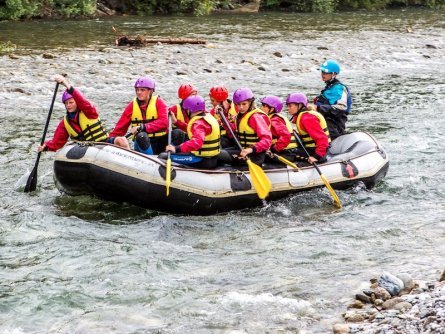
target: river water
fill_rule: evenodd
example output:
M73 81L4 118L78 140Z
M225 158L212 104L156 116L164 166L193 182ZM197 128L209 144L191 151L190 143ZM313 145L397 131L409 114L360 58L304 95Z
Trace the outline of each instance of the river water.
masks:
M445 97L445 12L409 10L372 13L314 14L265 14L241 16L116 18L75 21L0 22L0 42L10 41L18 46L14 54L0 54L0 123L1 199L0 208L0 333L329 333L356 292L384 270L397 274L407 272L419 279L436 279L444 268L445 240L445 154L443 145ZM349 130L364 130L373 134L389 153L390 169L386 178L370 192L360 185L338 193L344 207L337 211L325 189L298 194L260 208L209 217L174 216L86 197L68 197L59 193L52 180L53 153L45 153L40 161L38 190L31 194L23 193L23 175L33 167L55 84L50 78L57 73L67 73L68 79L96 104L108 128L112 127L133 95L133 82L144 73L157 79L157 92L170 104L176 103L176 90L182 82L193 82L204 96L211 85L224 84L231 90L248 85L258 97L273 93L283 98L300 89L313 98L323 87L317 67L326 58L335 58L343 65L340 77L354 93L354 107L348 123ZM207 39L208 45L156 45L140 49L114 47L113 25L124 34L152 37L182 37ZM65 113L58 94L48 137Z

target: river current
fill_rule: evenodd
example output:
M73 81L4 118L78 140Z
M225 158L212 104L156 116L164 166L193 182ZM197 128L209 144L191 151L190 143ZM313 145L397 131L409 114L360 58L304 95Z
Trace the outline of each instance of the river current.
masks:
M445 98L445 16L443 11L401 10L371 13L226 15L205 17L125 17L76 21L0 22L0 42L12 41L18 47L13 54L0 54L0 193L0 333L329 333L358 290L385 270L395 274L406 272L419 279L436 279L444 268L445 240L445 154L443 145ZM298 194L266 206L209 217L169 215L124 204L110 203L86 196L69 197L56 190L52 175L53 153L44 153L40 162L37 192L23 194L23 175L33 167L55 84L50 78L60 72L96 104L107 127L111 129L134 94L133 83L140 75L150 75L157 80L157 91L170 105L177 102L176 92L180 83L193 82L204 97L212 85L223 84L231 90L248 85L258 98L270 93L284 98L291 92L302 90L312 99L323 87L318 68L325 58L336 58L343 67L339 77L352 89L354 102L347 129L369 131L384 146L390 158L390 169L385 179L369 192L360 184L351 189L337 192L344 206L340 211L333 206L326 188ZM112 26L131 36L200 38L209 41L206 45L154 45L142 48L115 47ZM64 114L59 92L49 129L48 138Z

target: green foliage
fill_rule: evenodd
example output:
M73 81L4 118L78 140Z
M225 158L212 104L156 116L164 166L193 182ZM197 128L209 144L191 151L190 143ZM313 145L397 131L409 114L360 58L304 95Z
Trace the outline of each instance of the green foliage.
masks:
M427 0L426 3L428 7L435 9L445 9L445 0Z
M0 19L5 19L16 20L22 18L28 18L34 16L38 13L38 7L36 1L29 0L6 0L3 6L0 6Z
M0 42L0 53L4 53L11 52L15 51L17 47L16 45L9 41L7 42Z
M261 5L262 9L271 10L282 10L302 12L314 12L331 13L340 10L358 10L362 9L371 10L380 10L388 8L411 6L424 6L428 8L442 9L445 8L445 0L263 0Z
M96 9L96 0L46 0L42 1L36 0L6 0L4 3L0 2L0 19L14 20L31 18L36 17L56 16L57 17L70 17L90 15L94 13Z
M333 13L336 9L338 0L313 0L312 3L312 12L331 13Z
M72 17L90 15L94 13L96 9L96 1L88 0L78 0L74 1L70 0L49 0L47 1L50 5L52 2L52 6L57 14L66 17Z
M395 7L414 6L423 6L436 9L445 9L445 0L262 0L261 5L262 10L282 10L298 12L314 12L331 13L340 10L357 10L361 9L376 10ZM95 13L96 1L90 0L0 0L0 20L14 20L41 17L66 17L87 16ZM175 14L179 13L197 15L207 15L217 8L230 8L237 4L245 4L249 0L122 0L118 2L130 13L140 15L163 14Z

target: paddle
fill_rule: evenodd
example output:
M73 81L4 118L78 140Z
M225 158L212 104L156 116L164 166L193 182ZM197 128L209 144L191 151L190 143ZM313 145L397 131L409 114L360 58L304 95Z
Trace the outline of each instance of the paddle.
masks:
M251 177L252 182L257 193L260 199L265 199L270 191L272 186L270 181L261 167L252 162L247 156L246 159L247 163ZM240 150L243 149L241 145L230 126L221 108L217 108L217 112L218 112L222 120L231 134Z
M312 162L313 166L315 167L326 187L329 191L334 201L334 204L339 208L343 207L342 206L342 205L339 198L334 190L315 162ZM298 143L303 149L308 157L309 159L310 155L307 150L303 144L303 143L296 130L293 130L295 136Z
M171 171L172 167L171 156L171 151L168 151L167 154L166 173L166 196L169 196L169 189L171 182ZM170 113L169 112L168 119L168 145L171 145L171 140L172 122L172 118Z
M297 165L285 158L275 153L272 153L275 158L276 158L283 163L299 171L300 169Z
M37 182L37 171L40 158L42 152L38 152L38 153L34 167L31 172L28 179L23 192L27 193L36 190ZM51 104L47 118L40 145L43 145L44 143L50 120L55 100L59 85L58 81L55 87Z

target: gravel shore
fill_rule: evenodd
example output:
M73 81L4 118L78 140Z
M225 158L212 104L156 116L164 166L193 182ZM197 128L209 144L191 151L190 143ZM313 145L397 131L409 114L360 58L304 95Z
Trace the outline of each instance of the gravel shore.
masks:
M354 302L348 306L348 310L343 315L345 322L333 325L333 334L359 333L364 334L414 334L418 333L427 334L445 334L445 269L437 282L414 281L409 274L400 274L396 276L386 272L382 273L378 278L371 278L370 288L356 294Z

